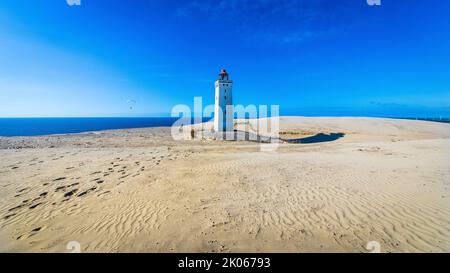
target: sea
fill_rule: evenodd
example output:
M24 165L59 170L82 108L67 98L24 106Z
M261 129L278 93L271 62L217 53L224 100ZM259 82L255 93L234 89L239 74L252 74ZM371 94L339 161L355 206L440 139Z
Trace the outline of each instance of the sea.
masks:
M131 118L125 118L0 118L0 137L6 137L29 136L58 135L61 134L70 134L97 131L116 129L144 128L155 127L170 127L180 118L160 117L153 117ZM438 122L443 122L450 123L450 119L415 118L414 119ZM206 121L209 119L205 119L202 121Z
M5 137L30 136L56 135L63 134L71 134L105 130L118 129L144 128L155 127L170 127L180 118L160 117L143 117L141 118L0 118L0 136Z

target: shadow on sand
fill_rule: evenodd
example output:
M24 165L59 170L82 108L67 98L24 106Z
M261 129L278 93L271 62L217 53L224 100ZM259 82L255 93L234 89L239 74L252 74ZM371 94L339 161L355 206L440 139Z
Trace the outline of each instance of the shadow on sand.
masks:
M234 135L233 132L229 139L238 140L242 140L254 142L265 143L280 143L303 144L311 144L329 142L335 141L345 136L345 133L334 133L328 134L320 133L310 137L295 139L285 139L273 137L268 137L255 134L243 131L239 131L235 130ZM225 136L223 135L218 138L225 138ZM217 133L216 136L220 136Z
M335 141L345 136L345 134L343 133L334 133L328 134L320 133L316 135L309 137L297 139L286 139L288 140L283 139L283 141L288 143L303 144L311 144Z

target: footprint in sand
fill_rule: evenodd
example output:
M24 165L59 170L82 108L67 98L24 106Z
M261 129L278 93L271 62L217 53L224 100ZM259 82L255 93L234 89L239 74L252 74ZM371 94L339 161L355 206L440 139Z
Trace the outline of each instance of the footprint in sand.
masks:
M77 195L77 197L82 197L93 191L94 191L98 188L97 187L93 187Z
M8 210L8 212L12 212L20 209L24 207L26 204L21 204L23 205L19 205Z
M61 181L67 179L66 177L59 177L61 178L57 178L52 181L54 182Z
M106 191L97 195L99 197L104 195L111 194L111 191Z
M34 209L43 204L41 203L37 203L37 204L30 206L29 209Z
M75 194L77 191L78 193L78 189L73 189L75 190L72 190L64 194L64 197L69 198Z
M42 193L38 196L42 197L46 197L48 194L48 192L43 192L45 193Z
M21 193L29 189L30 188L24 188L20 190L19 189L18 193Z
M5 216L5 217L2 219L7 220L15 216L17 214L13 213L15 214L10 214Z
M57 188L56 187L55 192L63 191L68 187L66 186L62 186Z
M25 234L18 236L16 240L25 240L36 235L40 232L44 230L46 228L44 227L38 227L32 230L27 234Z

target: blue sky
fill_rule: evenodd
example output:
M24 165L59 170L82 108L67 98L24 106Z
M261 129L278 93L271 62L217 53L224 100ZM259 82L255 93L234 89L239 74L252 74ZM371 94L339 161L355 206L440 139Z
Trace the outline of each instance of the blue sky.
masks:
M283 115L432 116L450 117L450 1L428 0L382 0L382 6L368 6L365 0L253 0L157 1L81 0L81 6L68 6L65 0L1 0L0 5L0 117L135 116L167 115L175 104L192 104L194 96L202 96L205 105L214 102L214 82L220 69L226 67L235 83L234 98L236 104L279 104Z

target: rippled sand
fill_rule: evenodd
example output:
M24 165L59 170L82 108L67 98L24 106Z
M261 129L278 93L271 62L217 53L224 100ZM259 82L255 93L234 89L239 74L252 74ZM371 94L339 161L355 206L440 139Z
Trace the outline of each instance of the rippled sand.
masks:
M26 138L0 138L0 251L67 252L67 244L71 241L79 241L82 252L242 252L251 251L276 252L367 252L366 245L371 241L379 241L382 252L450 252L450 124L403 120L360 118L314 118L284 117L281 121L281 137L298 143L284 143L274 152L262 152L258 143L245 141L229 142L207 140L172 141L169 128L119 130L85 134Z

